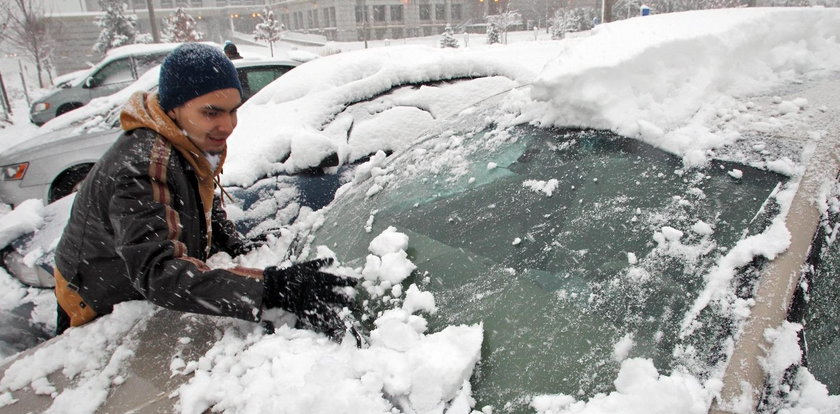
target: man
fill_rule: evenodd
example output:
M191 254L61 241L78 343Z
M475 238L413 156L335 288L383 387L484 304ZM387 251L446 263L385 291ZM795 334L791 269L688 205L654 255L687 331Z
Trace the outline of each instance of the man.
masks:
M161 64L158 94L139 92L132 96L121 114L122 135L100 160L85 179L76 197L70 218L56 251L56 293L58 304L58 333L111 312L115 304L130 300L146 299L160 306L180 311L229 316L252 321L260 320L262 309L280 307L296 314L302 322L335 338L343 335L344 327L333 308L350 305L351 300L334 289L354 284L352 280L319 271L329 261L313 261L282 269L271 267L264 269L241 268L209 269L203 261L215 251L225 251L233 255L244 252L244 245L222 209L215 189L226 155L226 141L236 125L242 93L236 70L228 58L217 48L201 44L184 44L175 49Z
M226 41L223 49L226 56L231 60L240 59L244 58L239 54L237 46L231 41Z

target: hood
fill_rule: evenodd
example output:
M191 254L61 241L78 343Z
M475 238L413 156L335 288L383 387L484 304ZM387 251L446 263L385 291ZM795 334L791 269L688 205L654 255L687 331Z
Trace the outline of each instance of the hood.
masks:
M157 94L138 91L131 96L125 106L120 116L120 120L123 130L128 132L140 128L148 128L162 136L168 141L183 155L198 174L200 180L217 176L221 171L226 155L226 150L221 154L219 163L214 169L199 148L192 142L166 113L160 107Z

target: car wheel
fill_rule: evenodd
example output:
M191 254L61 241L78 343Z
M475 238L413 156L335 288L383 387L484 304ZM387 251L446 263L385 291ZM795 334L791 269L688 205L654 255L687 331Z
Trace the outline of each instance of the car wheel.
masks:
M56 116L59 116L63 114L71 111L81 107L84 106L80 103L75 102L73 103L66 103L60 106L56 111Z
M78 189L85 177L86 177L92 166L88 164L73 167L60 174L53 183L50 189L48 200L49 203L54 202L78 190Z

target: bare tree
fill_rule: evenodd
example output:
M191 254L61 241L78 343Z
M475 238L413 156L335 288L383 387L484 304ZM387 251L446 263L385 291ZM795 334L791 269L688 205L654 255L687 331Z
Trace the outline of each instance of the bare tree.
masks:
M45 87L43 74L46 70L49 77L48 69L50 65L49 59L53 50L54 44L48 32L47 21L39 2L32 0L11 0L6 4L6 27L4 31L5 39L11 46L25 55L28 60L32 61L35 65L40 88Z

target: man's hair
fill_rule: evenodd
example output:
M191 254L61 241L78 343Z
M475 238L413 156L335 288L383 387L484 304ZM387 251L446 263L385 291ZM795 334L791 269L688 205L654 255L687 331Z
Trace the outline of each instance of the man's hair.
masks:
M232 88L238 89L242 97L242 89L236 69L230 60L216 47L205 44L193 43L186 43L174 49L164 60L160 70L158 90L160 104L163 110L167 112L195 98L217 90Z

